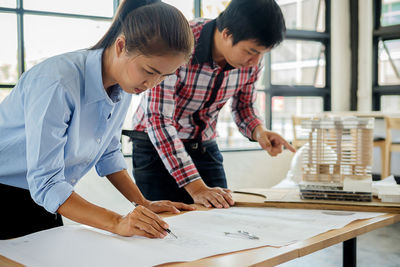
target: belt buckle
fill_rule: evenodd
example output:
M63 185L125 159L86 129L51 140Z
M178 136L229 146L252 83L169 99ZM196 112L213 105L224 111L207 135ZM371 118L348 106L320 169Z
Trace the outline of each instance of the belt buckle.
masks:
M199 145L198 142L194 142L196 143L192 143L191 146L192 149L198 149Z

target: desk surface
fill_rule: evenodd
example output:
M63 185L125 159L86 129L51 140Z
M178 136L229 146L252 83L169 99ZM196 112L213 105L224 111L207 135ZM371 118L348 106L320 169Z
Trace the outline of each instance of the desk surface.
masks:
M247 188L236 192L242 193L235 195L236 204L239 206L249 206L272 207L280 208L303 209L339 210L356 211L389 213L400 214L400 203L384 202L374 197L371 202L358 202L346 201L324 200L305 200L300 198L298 189L294 188Z
M396 223L400 221L400 214L389 214L389 213L375 218L355 221L340 229L335 229L300 242L297 242L291 245L279 248L270 247L268 246L214 256L191 262L179 263L171 263L160 265L163 266L222 266L248 266L253 265L268 266L280 264L296 258L304 256L330 246L350 239L373 230ZM260 201L264 202L264 197L252 195L235 194L235 199L244 200L255 203ZM22 265L0 255L0 265L10 267L18 267Z
M355 221L340 229L335 229L300 242L297 242L291 245L279 248L275 248L267 246L243 251L229 253L205 258L194 262L176 263L172 263L161 265L170 267L199 266L215 267L224 266L248 266L252 265L263 266L274 266L306 255L353 238L376 229L390 225L400 221L400 214L387 213L381 216L369 219ZM234 194L235 201L239 201L240 206L256 204L254 206L265 206L265 198L262 194L258 195L254 194Z
M376 229L393 224L400 221L400 214L386 214L381 216L369 219L355 221L340 229L332 230L309 239L284 247L280 248L264 247L214 256L196 261L192 262L167 264L161 265L170 267L199 266L217 267L224 266L249 266L253 265L262 266L273 266L304 256L322 249L345 241Z

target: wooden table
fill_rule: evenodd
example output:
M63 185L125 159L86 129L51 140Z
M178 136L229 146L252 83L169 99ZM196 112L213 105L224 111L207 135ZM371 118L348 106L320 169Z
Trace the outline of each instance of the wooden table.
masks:
M343 266L356 266L356 237L360 235L382 227L390 225L400 221L400 214L386 214L375 218L356 221L340 229L332 230L309 239L281 248L264 247L214 256L196 261L192 262L171 264L165 264L161 266L175 267L194 266L221 267L248 266L274 266L309 254L336 244L343 241Z
M355 221L340 229L335 229L308 239L288 246L277 248L268 246L220 255L210 257L191 262L162 264L161 266L177 267L192 266L222 267L225 266L229 267L240 266L274 266L298 258L339 243L343 241L343 266L356 266L356 237L360 235L382 227L390 225L400 221L400 214L386 213L384 215L369 219ZM239 194L234 194L235 199L239 205L259 206L263 205L267 207L269 203L265 203L265 199L262 195ZM19 267L24 266L0 255L0 266L9 267ZM199 209L206 209L199 207Z
M210 257L191 262L165 264L160 266L176 267L193 266L221 267L248 266L274 266L298 258L339 243L343 242L343 267L356 266L356 239L359 235L396 223L400 221L400 213L386 213L384 215L369 219L355 221L340 229L335 229L308 239L291 245L279 248L275 248L267 246L243 251L229 253ZM238 206L246 206L290 208L303 208L308 204L304 203L302 207L294 203L287 205L281 203L277 205L277 202L265 202L266 198L260 193L256 193L263 190L253 190L254 194L234 194L235 201ZM395 206L400 207L400 204L389 205L390 207ZM326 208L321 203L318 208ZM363 211L368 211L368 208L363 208ZM382 205L384 211L387 206ZM378 211L375 205L373 210ZM353 207L346 210L355 210ZM313 206L316 210L319 206Z
M382 202L374 196L371 202L357 202L347 201L325 200L305 200L300 198L299 190L295 188L247 188L235 192L241 192L241 194L235 194L236 206L268 207L298 209L309 209L332 210L359 211L370 212L378 212L385 213L400 214L400 203Z

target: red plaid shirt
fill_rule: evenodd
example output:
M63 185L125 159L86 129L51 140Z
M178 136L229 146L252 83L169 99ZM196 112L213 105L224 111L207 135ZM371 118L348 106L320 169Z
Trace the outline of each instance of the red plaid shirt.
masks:
M185 185L197 179L201 178L191 158L186 151L181 139L195 139L208 140L216 138L216 125L219 112L228 100L232 97L232 111L235 122L242 134L251 139L253 130L262 122L256 114L253 105L256 98L256 92L254 86L261 68L261 63L256 67L239 68L235 69L229 66L222 69L212 59L211 45L215 26L215 20L209 21L201 19L190 22L196 42L196 48L188 65L180 67L173 76L167 77L161 84L145 93L133 118L133 130L147 132L167 169L180 187Z

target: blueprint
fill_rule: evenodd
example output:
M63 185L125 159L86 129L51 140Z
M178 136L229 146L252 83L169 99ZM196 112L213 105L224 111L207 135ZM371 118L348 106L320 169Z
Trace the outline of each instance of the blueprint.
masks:
M303 240L336 228L340 228L355 220L375 217L384 214L379 213L336 211L289 209L264 208L233 207L228 209L215 209L207 211L193 211L177 216L165 218L174 234L178 236L178 240L169 235L163 239L150 239L142 237L123 237L104 231L81 225L70 225L43 231L12 240L0 241L0 254L20 263L33 267L60 266L152 266L170 262L191 261L214 255L263 246L271 246L271 250ZM237 234L239 231L248 235Z

